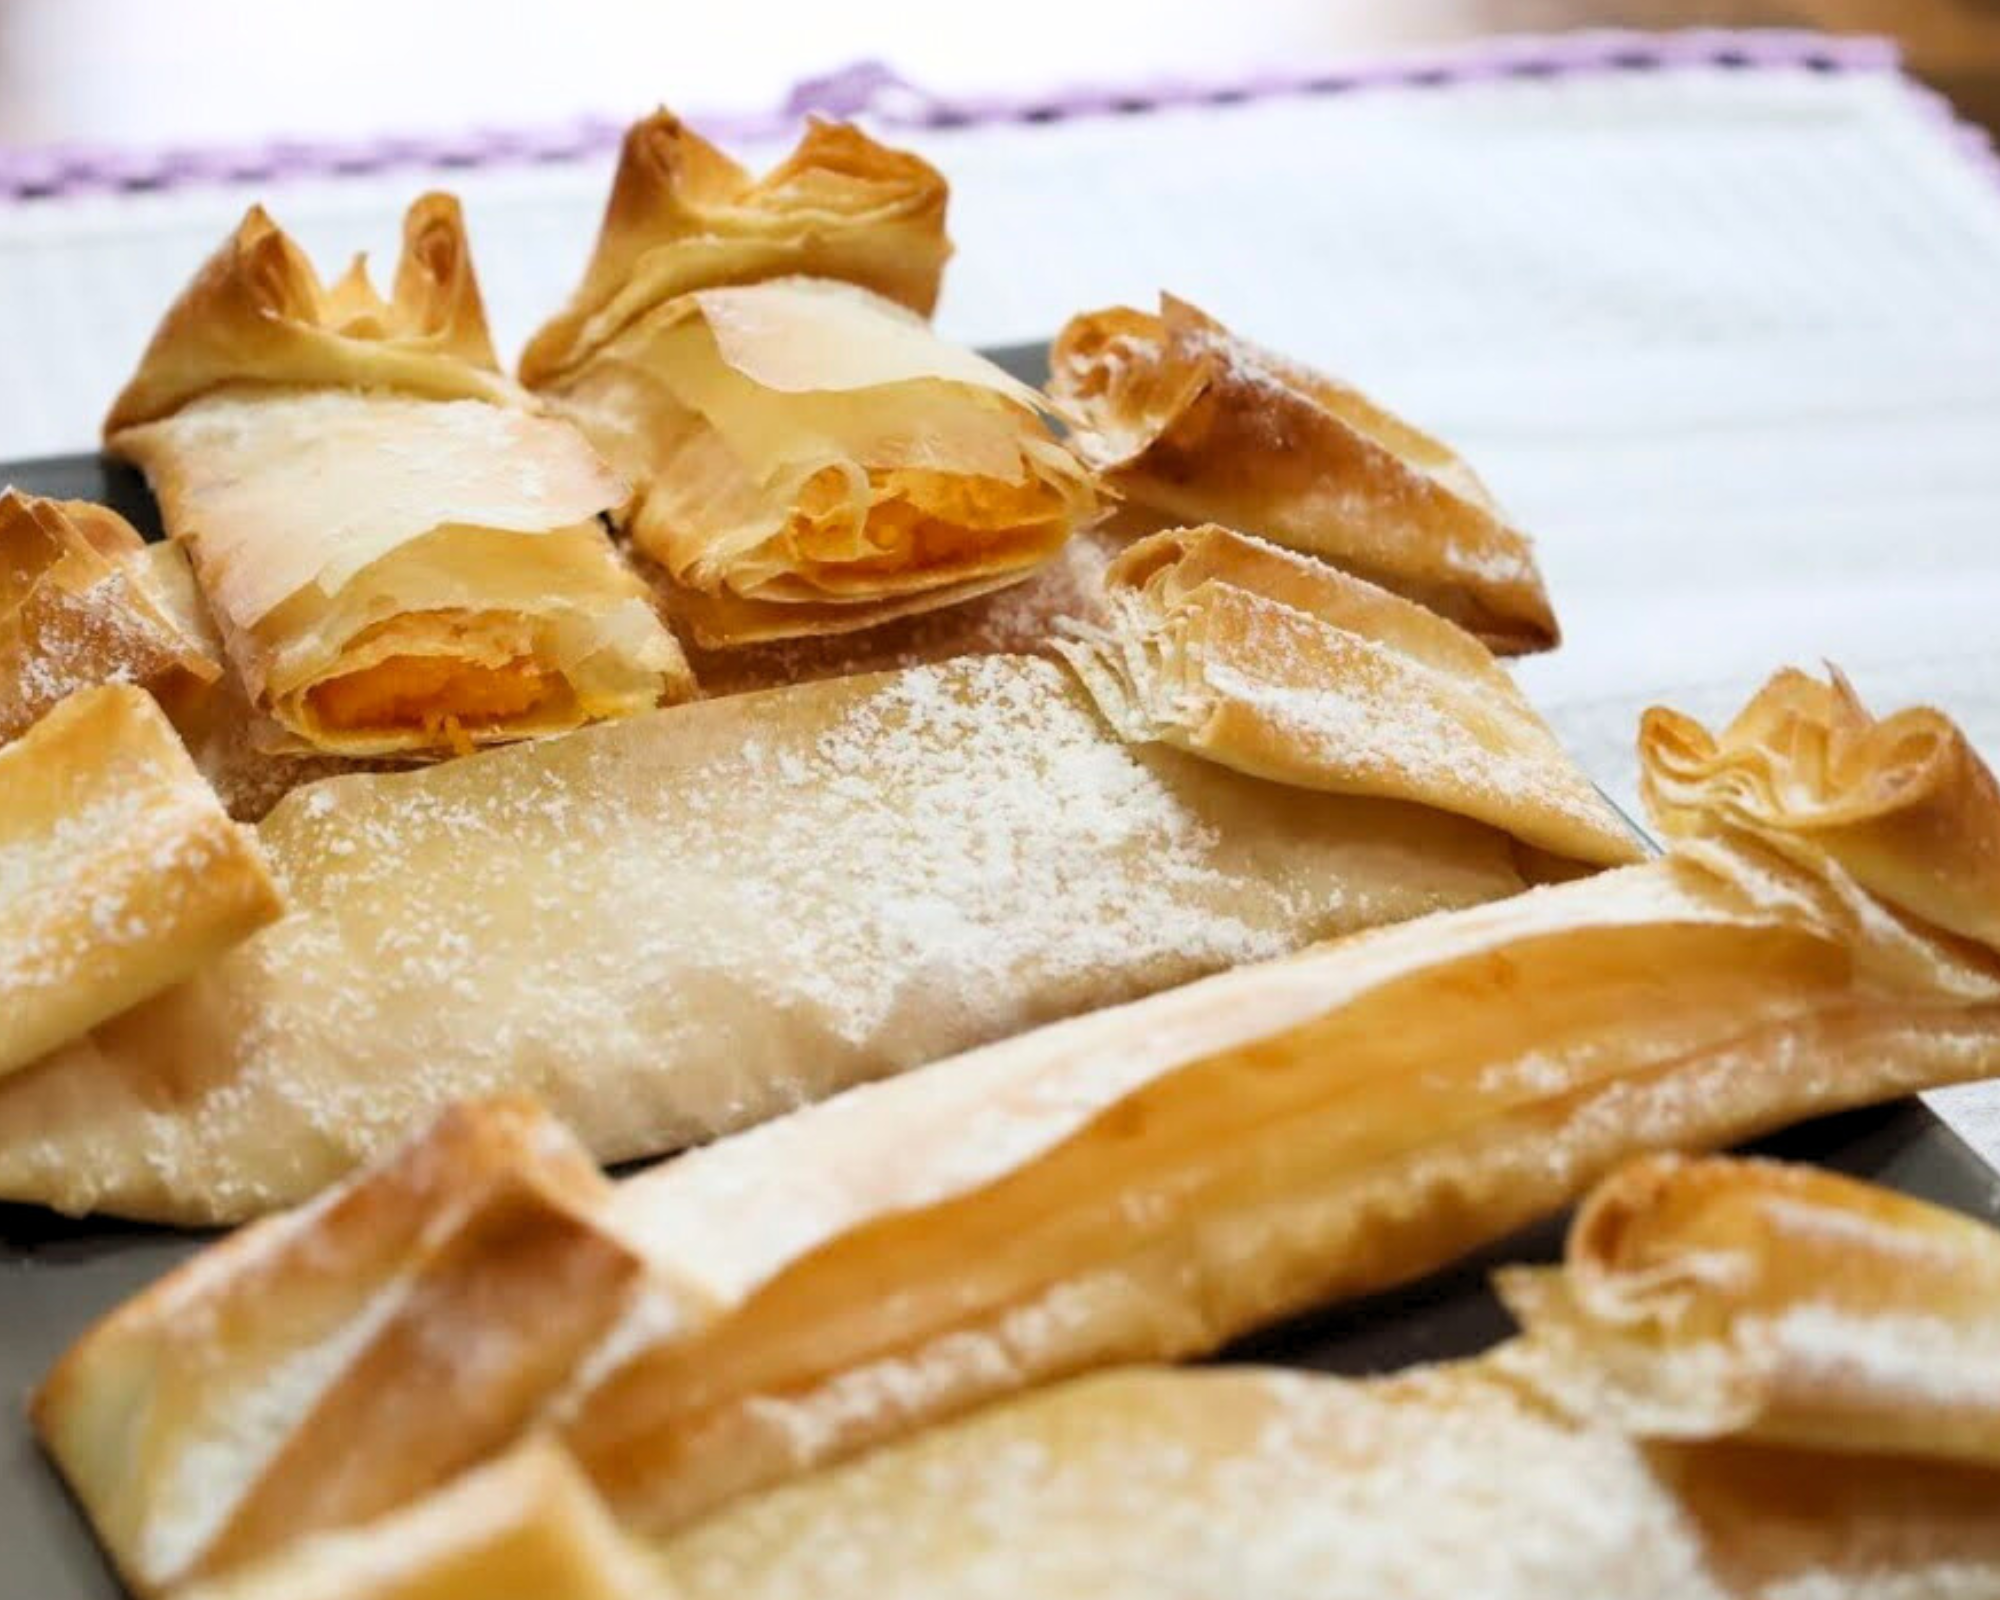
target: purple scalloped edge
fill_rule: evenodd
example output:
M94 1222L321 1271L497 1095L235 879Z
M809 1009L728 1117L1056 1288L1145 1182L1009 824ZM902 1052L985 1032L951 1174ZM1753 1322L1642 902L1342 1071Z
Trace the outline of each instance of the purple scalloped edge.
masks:
M724 142L785 135L807 114L866 115L884 126L921 129L1047 122L1178 108L1387 89L1423 89L1502 80L1716 67L1830 73L1877 72L1897 76L1962 151L2000 184L2000 159L1985 131L1964 121L1943 97L1903 76L1895 43L1876 37L1843 37L1800 31L1699 29L1668 33L1593 31L1543 36L1502 36L1458 47L1308 69L1275 68L1223 78L1174 78L1122 85L1083 84L1034 95L935 95L911 83L879 61L861 61L797 85L780 107L761 113L691 117L696 126ZM355 140L275 139L252 147L166 148L146 151L76 144L0 151L0 203L45 201L91 194L152 192L196 186L366 175L409 169L437 172L571 162L615 150L624 125L595 116L548 128L476 128L457 135L381 136Z

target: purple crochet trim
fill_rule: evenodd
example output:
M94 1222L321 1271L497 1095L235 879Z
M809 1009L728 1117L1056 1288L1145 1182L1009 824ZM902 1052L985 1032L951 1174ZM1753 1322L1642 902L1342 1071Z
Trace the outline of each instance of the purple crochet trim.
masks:
M1080 85L1045 94L941 96L922 90L879 61L860 62L797 85L781 107L767 113L691 117L705 133L729 143L785 134L811 112L844 118L865 112L882 126L925 129L1020 123L1389 88L1427 88L1505 79L1714 67L1837 73L1897 71L1898 51L1887 40L1787 31L1695 30L1663 34L1608 31L1497 38L1468 46L1365 63L1310 69L1272 69L1224 79L1174 79L1124 86ZM616 149L624 128L618 121L592 117L552 128L474 129L457 136L387 136L356 140L274 140L253 147L134 150L78 145L0 151L0 202L38 200L104 192L145 192L214 183L263 183L286 179L370 174L401 169L455 170L584 159ZM1959 142L2000 181L2000 161L1983 131L1964 123L1942 98L1911 83Z

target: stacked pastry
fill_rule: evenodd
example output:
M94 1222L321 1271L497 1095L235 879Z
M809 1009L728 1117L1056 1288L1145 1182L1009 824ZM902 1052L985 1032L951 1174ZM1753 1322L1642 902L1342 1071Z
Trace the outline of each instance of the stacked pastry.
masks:
M2000 1452L1993 1378L2000 1355L2000 1235L1967 1219L1846 1179L1755 1162L1645 1158L1611 1176L1582 1208L1563 1268L1510 1274L1504 1286L1523 1333L1480 1359L1359 1382L1255 1368L1123 1371L1068 1382L743 1503L668 1539L636 1538L620 1528L561 1445L536 1436L408 1507L345 1531L311 1537L188 1593L203 1600L469 1600L513 1592L646 1600L789 1600L847 1592L900 1600L963 1600L1021 1593L1134 1600L1170 1593L1289 1600L1590 1594L1705 1600L1807 1593L1844 1599L1991 1594L2000 1588Z
M465 1470L536 1433L556 1438L619 1526L662 1539L737 1498L1027 1387L1113 1363L1194 1355L1304 1308L1408 1280L1566 1203L1634 1153L1727 1144L1798 1119L1993 1070L2000 1062L2000 791L1949 722L1931 711L1871 719L1842 685L1781 674L1720 737L1662 711L1643 730L1649 797L1670 849L1662 859L1356 937L1071 1021L834 1098L611 1186L547 1115L519 1102L471 1107L301 1211L249 1228L109 1318L73 1350L38 1403L43 1433L130 1579L159 1588L268 1556L296 1540L412 1506ZM1575 1344L1575 1306L1516 1283L1518 1300ZM1897 1282L1927 1309L1959 1274L1949 1268ZM1891 1306L1860 1280L1836 1310ZM1758 1414L1804 1404L1778 1381ZM1636 1240L1599 1220L1584 1239ZM1829 1260L1873 1260L1829 1242ZM1911 1360L1956 1359L1927 1344Z

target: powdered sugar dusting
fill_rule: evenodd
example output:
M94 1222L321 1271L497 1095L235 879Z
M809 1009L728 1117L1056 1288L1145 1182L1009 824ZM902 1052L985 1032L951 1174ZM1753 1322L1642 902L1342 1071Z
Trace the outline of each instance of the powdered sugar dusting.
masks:
M452 1100L509 1088L541 1094L604 1160L661 1152L1004 1034L1373 923L1493 897L1518 885L1502 838L1453 818L1285 790L1173 752L1135 752L1114 738L1060 666L998 655L672 710L405 774L332 778L281 802L261 831L294 904L292 914L168 997L148 1021L30 1083L0 1085L0 1182L17 1195L237 1213L312 1190ZM73 1114L63 1082L97 1087L88 1128ZM180 1086L164 1109L149 1084Z

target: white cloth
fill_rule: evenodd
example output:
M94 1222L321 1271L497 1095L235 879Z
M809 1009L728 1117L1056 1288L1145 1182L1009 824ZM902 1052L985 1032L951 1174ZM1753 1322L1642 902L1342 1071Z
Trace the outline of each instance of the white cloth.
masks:
M1836 660L1878 706L1928 699L1948 709L2000 760L2000 184L1894 73L1684 68L1278 99L1242 105L904 135L951 176L956 241L942 325L972 343L1044 339L1072 311L1175 289L1245 333L1334 369L1461 446L1538 545L1567 637L1560 652L1522 667L1523 681L1593 773L1629 805L1636 712L1662 698L1704 715L1726 715L1777 664ZM235 220L248 196L214 189L0 207L0 459L83 448L171 292ZM511 349L572 284L593 234L609 166L603 162L451 176L468 207L477 260L502 342ZM426 180L405 175L286 185L262 198L328 264L360 245L390 248L400 205ZM2000 1160L2000 1084L1939 1098L1990 1159Z

